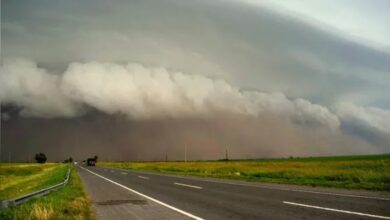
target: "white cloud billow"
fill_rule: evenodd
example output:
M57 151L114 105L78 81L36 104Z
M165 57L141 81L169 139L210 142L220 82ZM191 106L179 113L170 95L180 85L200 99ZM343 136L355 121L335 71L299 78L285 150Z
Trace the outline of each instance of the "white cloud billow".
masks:
M77 108L74 102L66 97L59 89L61 82L61 77L56 75L50 74L44 69L40 68L33 62L20 59L13 59L9 60L4 60L0 70L0 97L1 103L10 103L24 107L20 113L25 116L54 117L60 116L65 117L72 117L77 115Z
M2 102L12 103L23 107L22 113L26 116L55 117L61 116L66 117L78 116L84 112L81 106L87 105L109 114L121 113L131 118L206 116L213 113L224 112L257 116L263 114L270 114L301 124L320 126L324 126L333 130L338 128L340 123L337 117L324 106L313 104L306 100L300 99L291 100L281 93L268 93L253 91L241 91L223 80L216 80L200 75L189 75L178 72L171 72L163 68L154 68L135 63L129 63L125 65L110 63L91 62L87 63L72 63L64 73L60 76L48 73L45 69L38 68L36 64L29 60L6 60L1 68L0 95Z
M336 105L336 109L337 113L342 121L366 130L371 130L378 131L386 135L390 135L390 110L383 109L374 107L367 107L359 106L355 104L351 103L341 103Z

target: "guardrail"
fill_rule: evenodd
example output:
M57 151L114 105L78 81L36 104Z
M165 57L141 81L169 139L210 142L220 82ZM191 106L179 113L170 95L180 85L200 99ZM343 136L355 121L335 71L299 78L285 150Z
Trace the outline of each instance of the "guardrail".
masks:
M15 206L26 202L34 198L42 196L47 194L54 190L56 190L63 187L68 183L70 175L71 169L69 166L64 181L55 185L36 191L22 196L18 197L14 199L4 200L0 201L0 210L5 208Z

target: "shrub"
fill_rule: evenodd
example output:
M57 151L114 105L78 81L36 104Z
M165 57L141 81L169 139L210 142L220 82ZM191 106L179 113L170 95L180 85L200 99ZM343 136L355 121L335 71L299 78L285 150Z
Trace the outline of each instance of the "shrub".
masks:
M35 160L39 163L45 163L47 160L47 158L45 154L43 153L39 153L35 155Z

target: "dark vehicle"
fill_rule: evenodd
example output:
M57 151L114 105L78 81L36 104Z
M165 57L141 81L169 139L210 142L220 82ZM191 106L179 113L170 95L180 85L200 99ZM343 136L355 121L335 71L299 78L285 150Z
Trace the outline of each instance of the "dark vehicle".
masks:
M95 166L96 162L96 159L94 158L88 158L87 161L87 166Z
M93 158L88 158L86 162L86 165L89 166L95 166L98 159L98 156L95 155Z

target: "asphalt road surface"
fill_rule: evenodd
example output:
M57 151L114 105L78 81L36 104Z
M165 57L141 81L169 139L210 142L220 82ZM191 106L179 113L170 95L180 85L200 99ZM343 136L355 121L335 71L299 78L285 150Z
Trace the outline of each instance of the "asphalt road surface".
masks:
M179 176L99 167L78 167L87 191L92 199L99 219L390 219L390 195L385 193L378 193L362 191L350 191L274 184L254 183L239 181Z

